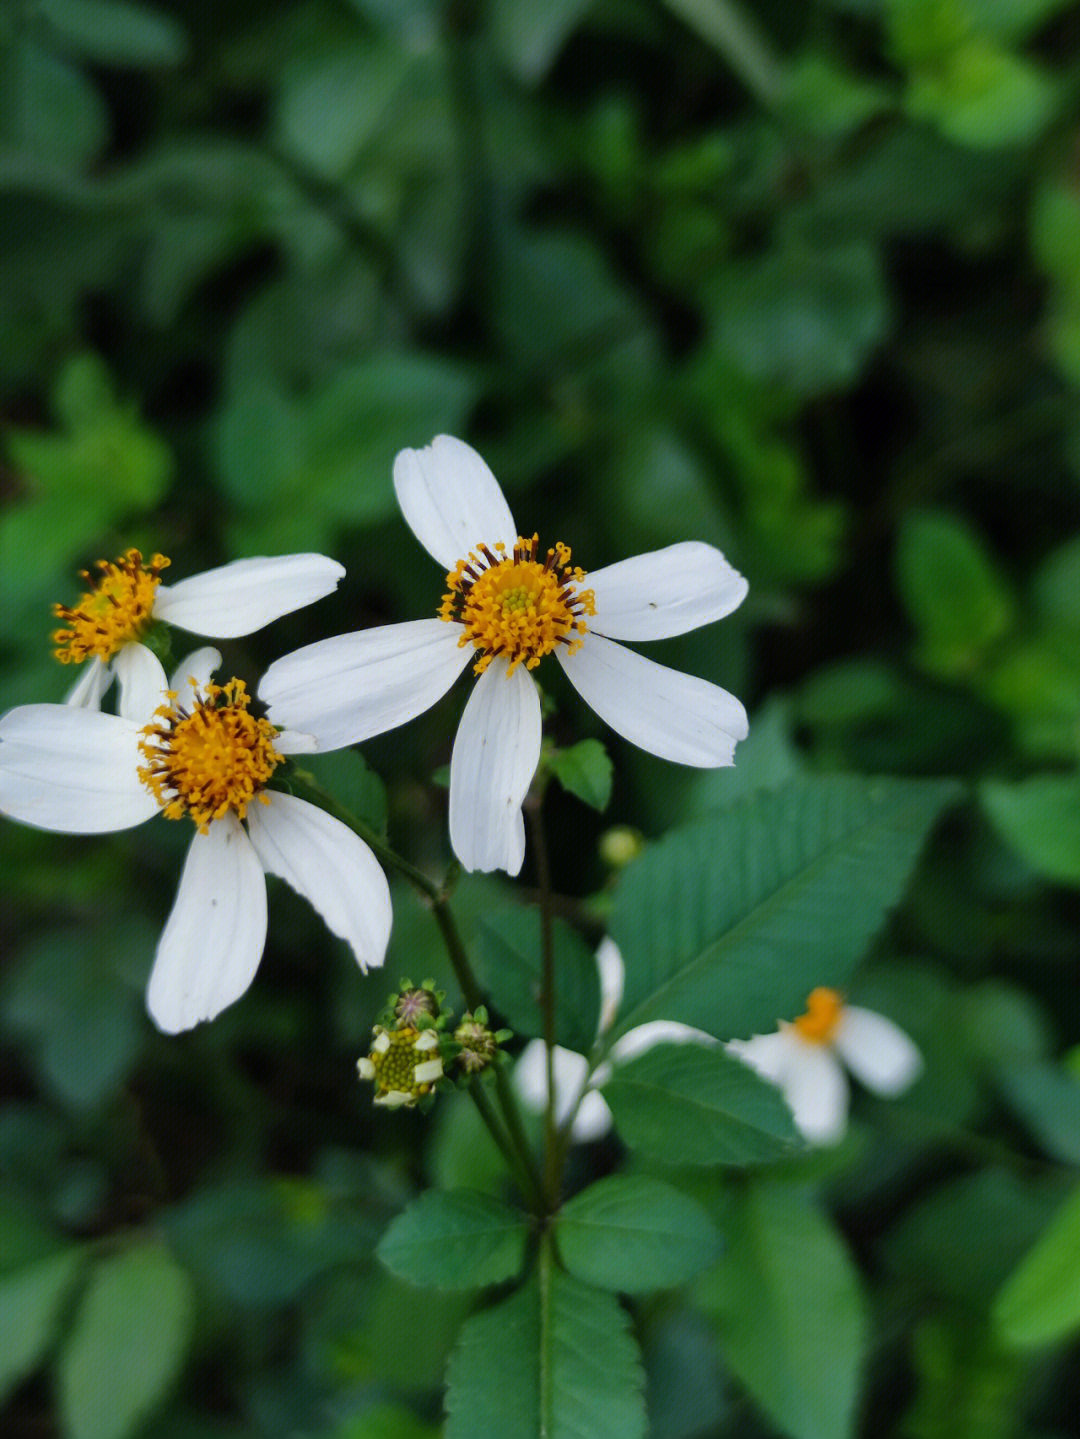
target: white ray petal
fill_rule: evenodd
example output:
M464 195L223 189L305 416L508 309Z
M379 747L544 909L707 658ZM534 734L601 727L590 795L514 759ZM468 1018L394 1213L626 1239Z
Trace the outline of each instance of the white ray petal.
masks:
M267 921L265 882L262 867L254 849L237 818L230 813L210 824L206 835L195 832L184 865L175 902L158 946L147 994L148 1009L159 1029L175 1034L214 1017L246 992L256 972L264 947Z
M154 600L154 617L174 626L216 638L233 638L253 633L278 618L331 594L346 572L335 560L318 554L295 554L276 557L256 557L238 560L170 585L160 585Z
M511 552L518 535L510 508L495 477L483 459L466 443L442 434L423 450L405 449L394 460L393 483L404 518L422 545L447 572L481 542L493 550L499 541Z
M720 551L702 542L684 542L627 559L587 574L583 587L593 589L597 612L588 622L590 630L613 639L645 641L680 635L726 616L740 605L748 590L748 583L727 561Z
M98 833L126 829L154 816L159 807L136 773L143 760L138 748L139 726L119 717L61 704L38 704L18 707L0 718L0 813L41 829L69 833Z
M833 1039L834 1047L853 1075L872 1091L884 1097L899 1095L918 1078L923 1068L922 1056L916 1045L893 1021L875 1012L856 1006L845 1006Z
M598 1032L602 1034L608 1030L614 1022L623 997L625 981L625 967L620 950L611 937L606 934L600 941L595 954L600 980L601 1002Z
M583 1055L557 1045L553 1052L553 1064L556 1124L563 1124L575 1107L585 1085L589 1070L588 1063ZM536 1112L541 1112L547 1105L548 1094L545 1045L541 1039L533 1039L526 1044L514 1068L514 1085L526 1106Z
M168 687L168 681L160 661L147 647L139 643L131 643L124 646L115 657L114 664L119 683L118 711L123 718L139 725L149 725L156 709L167 701L165 692Z
M601 1138L612 1129L613 1115L603 1095L595 1089L589 1089L584 1095L573 1121L571 1132L572 1137L576 1142L585 1143Z
M80 677L64 697L64 703L74 707L98 709L115 676L112 666L95 656L80 665Z
M567 675L584 700L611 728L635 745L667 760L697 767L717 767L733 764L736 742L747 737L748 725L745 709L735 697L710 682L655 663L602 636L590 633L579 651L570 655L561 647L555 652Z
M382 964L392 923L390 894L385 875L369 847L337 819L306 801L284 793L271 792L267 806L255 802L247 811L248 833L265 870L280 877L312 904L331 931L350 945L363 971Z
M766 1034L753 1036L747 1040L733 1039L724 1045L727 1052L745 1063L763 1078L777 1085L781 1084L787 1069L795 1041L787 1029Z
M720 1042L705 1031L674 1021L655 1020L636 1027L620 1037L612 1047L610 1057L615 1063L624 1062L646 1052L661 1043L696 1043L714 1047Z
M466 870L520 872L525 850L524 824L521 807L539 761L542 733L541 707L536 686L523 664L508 675L508 661L497 657L479 677L463 713L453 747L450 770L449 823L451 846Z
M294 730L280 730L274 740L274 748L283 755L309 754L319 751L319 744L313 736Z
M321 750L330 750L359 742L411 720L435 703L449 688L476 651L471 646L458 648L461 626L436 619L423 619L335 636L304 647L272 663L258 686L258 695L269 707L269 720L282 729L295 729L314 736Z
M830 1047L799 1039L789 1031L792 1042L785 1074L781 1083L781 1091L792 1112L796 1126L805 1138L815 1144L828 1145L840 1141L846 1129L848 1104L848 1084L840 1062Z
M192 651L176 666L169 682L170 688L176 692L181 705L192 698L192 688L203 694L222 662L222 656L215 647L205 646ZM193 687L191 681L196 681Z

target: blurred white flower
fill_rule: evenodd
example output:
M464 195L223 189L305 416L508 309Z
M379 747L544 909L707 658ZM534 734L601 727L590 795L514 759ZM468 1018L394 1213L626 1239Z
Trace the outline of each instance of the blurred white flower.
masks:
M849 1099L849 1089L844 1066L871 1091L886 1098L901 1094L917 1079L923 1068L922 1056L912 1040L892 1021L872 1011L844 1004L838 991L819 986L807 999L807 1011L793 1022L782 1022L777 1032L729 1042L725 1048L779 1088L802 1135L813 1144L827 1145L840 1141L846 1129Z
M39 828L66 833L100 833L131 828L163 810L168 818L190 817L196 823L175 902L158 945L147 997L149 1012L162 1031L177 1032L213 1017L247 990L262 955L268 922L264 872L277 874L311 902L332 932L349 942L362 969L382 964L391 926L390 896L385 876L370 849L343 824L307 801L265 787L286 754L312 751L310 736L280 730L248 713L250 699L241 680L216 686L210 678L222 657L209 647L190 655L168 684L159 660L141 644L127 644L113 661L120 679L120 714L53 703L17 707L0 718L0 814Z
M330 594L346 572L340 564L319 554L301 554L238 560L167 586L159 578L171 561L159 553L146 562L138 549L130 549L114 562L98 560L96 577L84 570L82 577L90 587L73 606L54 605L54 613L64 624L53 633L57 658L68 665L89 662L65 702L79 707L98 708L116 673L115 658L125 647L139 643L152 624L159 621L211 638L233 638L253 633L278 618Z
M682 634L730 614L744 599L748 584L711 545L690 541L613 564L585 576L563 543L542 551L535 536L522 538L496 478L478 454L458 439L440 435L425 450L403 450L394 463L394 485L403 515L419 541L448 574L439 617L380 627L315 642L271 664L258 690L275 722L313 734L321 751L353 744L413 719L441 698L471 659L477 679L462 716L450 760L450 843L466 870L519 872L526 847L521 806L540 759L541 701L528 672L552 652L585 701L622 737L663 758L695 767L732 765L736 742L747 736L747 716L741 702L714 684L657 664L621 646L616 640L648 641Z

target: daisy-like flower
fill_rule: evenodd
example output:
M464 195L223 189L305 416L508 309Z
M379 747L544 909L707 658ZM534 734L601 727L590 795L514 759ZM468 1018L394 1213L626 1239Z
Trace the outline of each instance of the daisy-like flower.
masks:
M557 1045L552 1053L556 1124L562 1127L572 1115L571 1138L580 1143L602 1138L612 1127L613 1115L599 1088L611 1078L614 1068L662 1043L696 1043L716 1046L720 1042L707 1033L675 1021L654 1020L623 1034L612 1046L608 1059L593 1070L586 1056ZM611 937L604 936L595 952L600 977L601 1005L598 1038L607 1032L615 1021L624 989L625 968L621 954ZM543 1040L534 1039L525 1046L514 1070L514 1084L525 1105L538 1112L546 1108L548 1096L546 1054Z
M439 616L320 640L278 660L267 670L259 689L274 722L312 734L323 751L356 743L414 718L442 697L469 662L477 678L458 728L451 759L449 816L452 847L466 869L520 871L525 845L521 806L537 767L541 745L541 706L530 672L552 653L584 700L620 735L662 758L708 768L732 764L736 742L748 733L742 703L716 685L665 667L624 648L617 640L653 640L682 634L733 612L747 593L747 583L713 546L684 542L586 573L573 564L566 544L541 549L536 535L522 538L497 481L481 457L462 441L442 435L424 450L402 450L394 464L394 486L404 517L419 541L448 574Z
M89 588L72 607L56 603L53 613L63 622L53 635L56 656L63 664L88 664L66 699L67 704L97 709L114 676L116 656L129 645L139 644L156 621L212 638L235 638L255 632L276 619L332 593L346 572L340 564L322 555L308 554L242 559L167 586L160 579L171 560L158 553L146 562L138 549L130 549L115 561L96 561L97 577L85 570L80 575Z
M120 681L119 715L59 704L24 705L0 717L0 814L39 828L66 833L100 833L131 828L161 811L170 819L190 818L195 826L174 905L158 945L147 994L148 1011L161 1029L174 1034L215 1016L247 990L261 958L268 924L264 873L276 874L309 900L333 933L348 942L363 970L382 963L390 931L391 907L386 878L370 849L338 820L299 798L266 787L285 755L313 750L311 737L281 730L249 713L250 698L241 680L215 685L210 678L222 657L209 647L191 654L168 684L160 662L144 645L122 647L114 662Z
M392 1108L415 1107L419 1100L430 1093L435 1082L443 1077L443 1065L439 1050L439 1036L433 1028L419 1030L407 1025L390 1030L377 1025L370 1055L357 1060L357 1071L362 1080L374 1081L376 1085L375 1104Z
M872 1092L883 1097L896 1097L917 1079L923 1068L922 1056L912 1040L890 1020L872 1011L845 1004L838 991L820 986L809 994L806 1012L790 1023L782 1021L778 1032L728 1042L726 1049L749 1065L762 1077L779 1087L800 1132L809 1142L825 1146L840 1141L846 1129L849 1098L849 1089L844 1066Z

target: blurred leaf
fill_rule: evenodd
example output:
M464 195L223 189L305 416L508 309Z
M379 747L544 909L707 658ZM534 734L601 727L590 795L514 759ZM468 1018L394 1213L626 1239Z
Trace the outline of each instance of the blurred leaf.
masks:
M420 1195L386 1230L377 1247L377 1256L395 1275L413 1284L438 1289L473 1289L503 1282L521 1273L529 1231L528 1217L521 1211L490 1195L462 1189L446 1191L432 1190Z
M1074 1190L1000 1290L993 1307L993 1318L1005 1343L1020 1348L1036 1347L1059 1342L1069 1337L1080 1325L1080 1190Z
M490 15L491 31L500 54L505 62L525 84L535 84L543 79L569 35L593 6L594 0L548 0L547 4L538 7L530 0L492 0Z
M1010 1066L1001 1069L995 1077L997 1086L1007 1104L1049 1156L1066 1164L1080 1165L1080 1079L1066 1070L1047 1063Z
M903 1433L911 1439L949 1439L961 1432L969 1439L1012 1439L1017 1434L1023 1405L1023 1368L1017 1356L1004 1352L998 1340L981 1325L966 1321L954 1325L937 1318L924 1318L918 1325L913 1336L912 1355L918 1386L916 1397L903 1420Z
M791 123L806 133L827 138L841 138L862 127L867 121L894 105L893 95L884 86L865 80L816 50L809 50L790 62L784 75L780 99L782 112Z
M677 1019L725 1038L772 1030L778 1018L800 1013L807 994L818 984L843 985L901 895L930 828L957 792L951 784L839 776L795 781L776 791L764 791L722 813L671 833L623 872L609 926L626 964L626 990L617 1027L620 1033L653 1018Z
M602 812L607 808L611 795L613 768L612 762L602 742L596 739L585 739L566 749L557 750L550 760L551 770L563 788L594 809Z
M184 31L175 19L152 8L122 0L37 0L37 9L53 29L62 43L76 54L97 64L145 68L178 65L187 57L188 47Z
M920 637L919 659L930 671L951 676L961 675L976 666L982 653L1010 630L1015 621L1013 600L1006 582L980 539L959 519L944 512L923 511L907 515L901 530L897 554L897 579L901 596Z
M650 1439L696 1439L730 1422L732 1406L728 1383L711 1329L702 1316L687 1308L677 1308L656 1316L645 1339L646 1395Z
M300 757L299 765L313 774L317 782L343 806L381 835L385 835L387 827L387 800L386 787L380 777L369 767L361 754L355 750L340 750L328 753Z
M671 1186L651 1177L613 1175L598 1181L562 1205L554 1228L560 1258L571 1275L597 1287L628 1293L643 1293L680 1284L699 1273L714 1257L718 1243L717 1231L700 1205Z
M5 46L0 35L0 146L9 147L37 160L81 167L95 158L107 142L109 131L108 113L98 91L82 71L28 39L16 39Z
M1080 779L1074 775L1044 774L1013 784L988 778L979 786L979 796L984 810L999 835L1037 872L1061 884L1080 885Z
M397 1405L380 1404L358 1416L352 1417L328 1431L332 1439L439 1439L439 1430L419 1420L411 1411Z
M494 1004L517 1034L528 1036L542 1033L540 997L543 968L540 917L538 909L518 907L482 915L479 934L479 963L482 982L490 993ZM558 1044L581 1053L589 1051L595 1038L599 1019L600 991L596 958L587 944L568 924L556 918L552 924L557 982L555 1006L555 1033Z
M716 1323L725 1360L772 1422L793 1439L846 1439L851 1434L866 1336L864 1314L857 1273L835 1230L800 1189L760 1182L733 1191L721 1222L728 1242L723 1259L704 1274L696 1289L698 1301Z
M504 1439L644 1439L645 1415L641 1398L642 1376L627 1317L614 1296L591 1288L556 1268L545 1255L540 1268L515 1295L466 1321L448 1367L446 1439L476 1439L480 1435L497 1435Z
M1032 580L1032 599L1041 620L1048 625L1080 629L1080 537L1071 540L1054 550L1042 561ZM1080 287L1080 242L1078 242L1076 260L1077 282ZM1080 237L1080 205L1076 212L1077 234Z
M195 1314L191 1281L163 1247L143 1242L99 1262L92 1275L60 1357L58 1374L60 1407L66 1432L73 1439L126 1439L163 1400L182 1367L194 1330Z
M705 772L693 787L689 808L691 816L733 804L760 789L778 789L801 774L805 767L802 755L792 740L790 707L782 696L773 695L752 715L748 738L738 746L738 763L732 768Z
M1029 144L1048 126L1061 102L1060 87L1030 60L999 48L989 41L974 36L952 51L941 64L911 74L904 106L913 119L934 123L946 137L958 143L982 149Z
M773 1161L792 1151L800 1143L790 1113L777 1088L763 1080L746 1065L717 1048L689 1043L661 1043L638 1057L615 1065L613 1077L603 1085L603 1092L613 1112L619 1136L630 1147L651 1158L674 1164L742 1166Z
M1030 218L1030 243L1036 261L1044 273L1070 288L1080 289L1080 194L1075 185L1065 180L1042 185L1035 193Z
M815 396L852 383L890 325L890 308L878 254L872 247L858 242L821 251L794 245L728 264L711 293L710 311L717 345L750 378L788 387L798 395Z
M73 1247L21 1268L14 1269L0 1280L0 1405L17 1384L34 1370L56 1339L63 1310L88 1257L83 1247Z

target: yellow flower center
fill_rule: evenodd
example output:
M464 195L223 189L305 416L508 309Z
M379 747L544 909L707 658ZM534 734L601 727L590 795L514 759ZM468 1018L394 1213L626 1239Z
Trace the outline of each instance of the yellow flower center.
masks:
M375 1037L370 1055L358 1062L358 1071L362 1079L373 1080L376 1088L375 1103L385 1103L389 1095L396 1105L415 1106L417 1100L428 1094L443 1074L438 1037L433 1028L420 1031L409 1025L389 1031L381 1026L375 1026Z
M242 681L234 679L223 686L210 684L195 694L190 709L179 706L176 692L168 691L171 702L154 711L157 722L144 727L139 745L147 763L137 772L171 820L188 815L204 834L210 822L232 811L242 820L251 801L269 802L262 789L284 757L273 747L277 731L266 719L257 719L248 712L251 700Z
M794 1021L794 1026L804 1040L817 1044L827 1044L831 1042L843 1015L844 1009L842 997L838 991L825 987L817 987L808 995L807 1010Z
M473 671L480 675L498 655L509 660L508 675L522 662L531 670L561 642L572 653L580 647L587 629L582 616L595 614L594 593L579 587L585 578L584 569L570 566L571 549L561 542L547 552L544 561L538 559L538 535L528 540L518 537L512 556L505 553L505 546L497 543L494 554L485 544L477 547L447 575L448 592L443 597L439 618L461 624L464 631L458 645L473 644L480 654Z
M81 571L81 577L91 585L73 608L56 603L52 612L66 624L53 633L56 658L65 663L80 663L93 655L107 661L125 644L139 638L150 626L155 595L161 571L171 564L167 557L156 553L147 565L138 549L130 549L114 562L100 560L95 563L100 576L94 581L89 571Z

